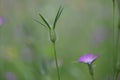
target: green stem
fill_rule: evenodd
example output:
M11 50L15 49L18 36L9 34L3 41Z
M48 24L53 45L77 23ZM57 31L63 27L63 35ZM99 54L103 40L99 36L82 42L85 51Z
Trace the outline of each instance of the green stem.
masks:
M114 45L114 38L115 26L114 28L115 22L114 23L115 15L115 0L111 0L113 1L113 47ZM113 52L114 54L114 49Z
M120 58L119 55L120 57L119 50L119 43L120 33L120 29L118 29L117 39L116 43L116 47L117 59L115 71L114 76L114 80L117 80L120 68L119 66L120 62Z
M58 80L60 80L60 75L58 63L56 51L55 42L51 42L53 43L54 54L55 58L55 62L57 70Z
M93 67L92 69L92 64L88 64L89 72L91 76L92 80L96 80L94 78Z
M118 28L117 35L116 48L117 60L116 58L117 62L116 60L116 65L114 75L114 80L117 80L120 68L120 64L119 66L120 62L120 58L119 49L119 44L120 32L120 24L119 22Z
M113 68L115 64L114 63L114 59L113 61L114 57L113 59L113 53L116 53L115 52L115 47L114 49L115 45L114 46L115 42L114 37L115 39L114 35L115 31L115 21L114 23L115 15L115 0L112 0L113 4L113 20L112 18L113 22L113 52L112 51L111 56L112 60L111 58L112 62ZM114 68L113 71L114 73Z
M115 70L117 71L114 73L114 79L112 80L117 80L119 72L120 71Z
M120 30L118 28L117 36L116 47L117 59L117 63L119 60L119 40L120 34Z
M120 72L119 70L120 70L119 66L120 67L119 63L120 65L120 59L119 55L120 57L119 50L119 45L120 31L120 15L119 17L119 21L117 34L116 45L116 52L117 56L115 68L113 80L117 80L119 72ZM115 0L111 0L113 1L113 43L114 41L114 24L115 10Z
M0 77L1 75L0 80L5 80L4 71L3 69L0 69Z

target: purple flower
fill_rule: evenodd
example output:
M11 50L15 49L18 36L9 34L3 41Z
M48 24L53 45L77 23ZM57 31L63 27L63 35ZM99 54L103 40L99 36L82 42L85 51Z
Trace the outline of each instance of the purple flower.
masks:
M4 21L3 17L0 16L0 27L3 23L4 25Z
M98 54L93 54L89 53L91 54L86 54L80 57L78 61L82 63L85 63L90 64L98 58Z

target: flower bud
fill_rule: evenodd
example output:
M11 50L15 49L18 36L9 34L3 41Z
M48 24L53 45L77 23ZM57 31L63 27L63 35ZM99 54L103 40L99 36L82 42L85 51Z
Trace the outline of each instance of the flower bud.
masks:
M56 34L54 29L51 29L50 32L50 40L54 43L56 40Z

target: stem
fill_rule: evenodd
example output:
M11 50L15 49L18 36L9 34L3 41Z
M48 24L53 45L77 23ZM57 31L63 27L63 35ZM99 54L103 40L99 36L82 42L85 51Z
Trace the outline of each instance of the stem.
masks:
M51 42L53 43L54 54L55 58L55 62L57 70L58 80L62 80L60 78L60 74L58 64L57 56L56 51L55 42Z
M114 23L115 15L115 0L111 0L113 1L113 47L114 45L114 36L115 28L114 30L115 21ZM114 49L113 52L114 54Z
M114 40L114 24L115 12L115 0L111 0L113 1L113 42Z
M120 15L119 17L118 29L117 33L116 46L116 52L117 56L115 68L113 80L117 80L119 72L120 72L119 70L120 70L119 66L120 67L119 63L120 65L120 59L119 55L120 57L119 50L119 45L120 31ZM115 10L115 0L111 0L113 1L113 32L114 30L114 24ZM114 37L114 31L113 33L113 39ZM113 40L114 42L114 39Z
M112 80L117 80L119 72L119 71L116 70L115 74L114 75L114 79Z
M118 54L119 50L118 52L119 48L119 28L117 34L116 47L116 52L117 56L115 68L114 75L113 79L114 78L113 80L117 80L117 79L119 72L117 68L119 67L117 65L119 57L118 56L119 52Z
M115 47L114 49L115 45L114 44L115 42L114 37L115 39L114 35L115 31L115 21L114 23L115 15L115 0L112 0L113 6L113 53L112 52L111 55L112 60L111 58L112 62L113 68L115 64L114 63L114 59L113 55L114 52L115 54ZM114 68L113 71L114 73Z
M115 13L115 0L112 0L113 4L113 47L114 45L114 25ZM117 80L117 79L116 72L117 74L116 67L116 62L115 65L113 75L113 80ZM118 40L117 38L116 45L116 54L117 52L117 46ZM113 49L113 54L115 51L115 49ZM115 61L116 61L116 60L115 59Z
M94 78L93 67L92 69L92 64L88 64L89 72L91 76L92 80L96 80Z
M119 69L120 71L120 66L119 68L120 64L119 66L120 62L120 58L119 49L119 42L120 34L120 30L119 26L120 28L120 24L119 22L118 28L117 35L116 48L117 60L116 58L117 62L116 60L116 65L114 75L114 80L117 80L119 72L120 72Z
M120 56L119 51L119 43L120 33L120 29L118 29L117 36L116 47L117 59L115 70L114 75L114 80L117 80L119 72L119 68L120 70L119 66L120 62L119 61L120 58L118 57Z
M117 63L119 60L119 40L120 34L120 30L118 29L117 37L116 46L117 59Z
M0 69L0 77L1 75L0 80L5 80L4 71L5 70Z

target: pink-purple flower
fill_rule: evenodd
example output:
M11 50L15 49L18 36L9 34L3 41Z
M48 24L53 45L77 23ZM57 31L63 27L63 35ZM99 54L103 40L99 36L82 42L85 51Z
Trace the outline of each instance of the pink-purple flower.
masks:
M4 24L4 20L3 17L0 16L0 26Z
M94 54L88 53L90 54L86 54L80 57L78 61L82 63L85 63L90 64L95 61L98 57L98 54Z

